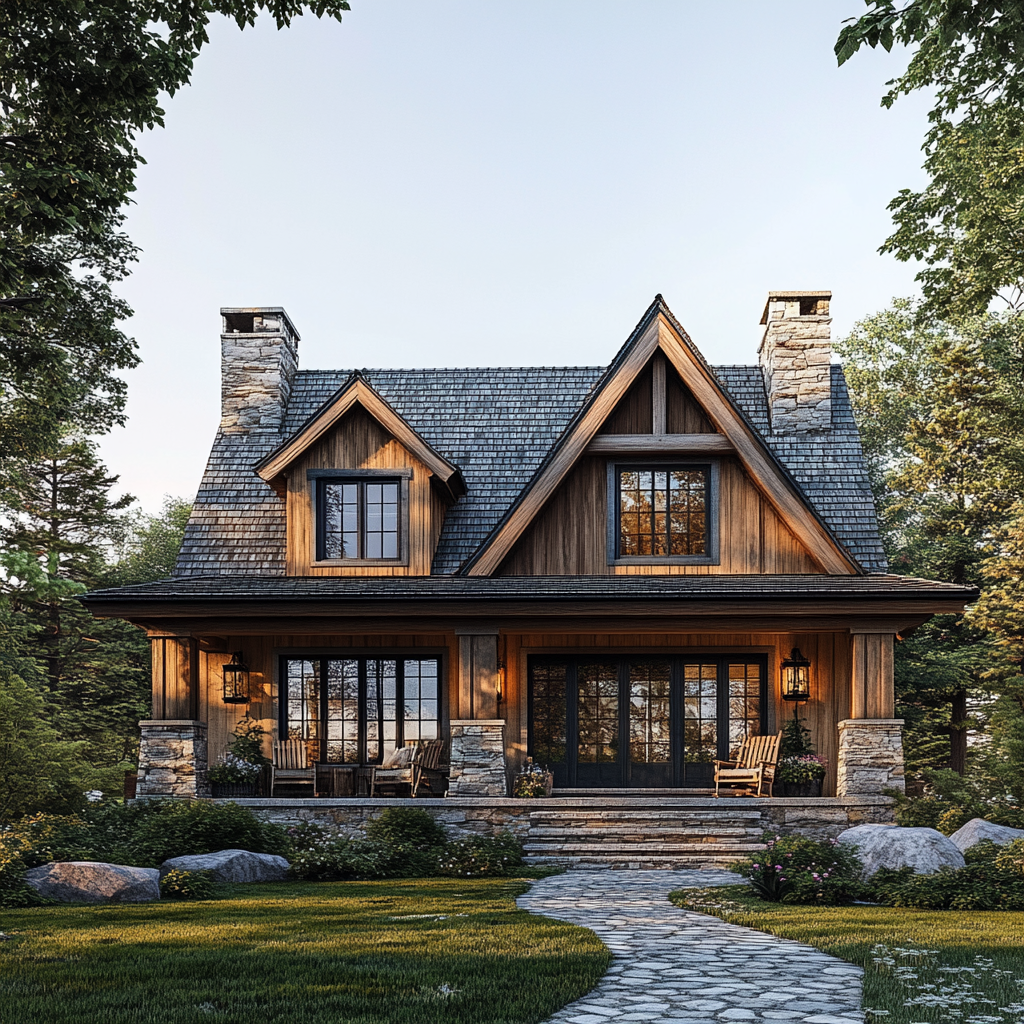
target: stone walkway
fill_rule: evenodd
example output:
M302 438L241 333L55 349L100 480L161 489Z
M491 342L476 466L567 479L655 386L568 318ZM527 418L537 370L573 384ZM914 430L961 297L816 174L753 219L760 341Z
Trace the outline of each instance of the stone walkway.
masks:
M584 926L595 932L615 956L607 974L587 996L562 1008L548 1020L562 1024L602 1024L606 1022L633 1021L672 1024L852 1024L864 1022L861 1006L861 969L794 941L774 937L675 907L666 897L671 890L686 887L735 884L738 876L724 871L634 871L594 870L570 872L537 881L517 902L523 909Z

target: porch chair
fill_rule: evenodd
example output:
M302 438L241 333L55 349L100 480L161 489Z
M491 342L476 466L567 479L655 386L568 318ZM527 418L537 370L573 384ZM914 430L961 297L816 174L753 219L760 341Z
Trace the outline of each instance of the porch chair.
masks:
M444 772L440 765L446 741L439 739L419 742L409 755L409 747L397 751L384 765L371 767L370 796L375 796L377 787L383 785L392 786L409 785L411 797L416 797L421 786L440 796L444 785Z
M715 798L719 797L720 784L725 783L755 790L754 796L762 796L763 787L767 784L769 798L771 796L782 736L781 732L774 736L752 736L747 738L740 747L735 760L725 761L714 760Z
M316 766L308 764L307 747L306 742L300 738L280 741L274 741L271 781L271 795L273 797L277 784L309 785L316 796Z

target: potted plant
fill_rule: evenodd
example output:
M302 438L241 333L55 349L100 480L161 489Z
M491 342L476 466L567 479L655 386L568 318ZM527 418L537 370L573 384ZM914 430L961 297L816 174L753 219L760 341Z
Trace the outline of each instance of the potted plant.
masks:
M533 798L550 796L553 786L553 773L534 763L532 758L527 758L527 762L514 779L512 789L512 796L519 798Z
M227 753L214 765L210 767L208 774L214 797L251 797L256 795L258 781L268 760L262 753L262 741L265 731L259 724L247 717L236 726L233 740Z
M775 776L780 796L812 797L821 795L822 783L827 770L827 761L815 753L809 730L804 727L801 721L794 712L794 717L784 728L780 758Z

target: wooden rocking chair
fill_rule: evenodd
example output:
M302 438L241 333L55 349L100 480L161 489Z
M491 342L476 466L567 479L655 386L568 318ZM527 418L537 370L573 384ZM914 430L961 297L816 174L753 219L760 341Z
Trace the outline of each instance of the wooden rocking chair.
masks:
M719 797L720 784L724 783L754 790L753 795L762 796L762 790L767 784L768 796L772 796L772 790L782 737L782 732L774 736L752 736L747 738L740 747L735 760L727 761L714 761L715 771L715 798Z
M375 796L377 787L406 785L410 786L410 796L416 797L421 786L427 788L433 794L440 795L444 785L444 773L440 766L445 744L444 739L421 741L417 746L408 765L399 767L372 766L370 783L370 797Z
M273 742L273 757L271 781L271 795L273 796L277 784L310 785L314 795L316 795L316 766L308 764L306 740L292 739Z

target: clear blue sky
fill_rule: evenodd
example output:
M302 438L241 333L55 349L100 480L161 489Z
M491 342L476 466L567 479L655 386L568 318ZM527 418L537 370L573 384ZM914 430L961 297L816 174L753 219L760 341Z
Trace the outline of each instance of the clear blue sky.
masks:
M891 225L885 206L900 188L918 186L927 99L914 97L885 112L878 99L904 58L869 52L838 70L831 49L842 20L865 9L860 0L738 0L712 4L681 0L524 0L514 5L476 0L355 0L342 25L307 17L281 33L265 18L251 31L217 21L190 86L166 102L167 126L141 139L146 158L127 228L144 253L123 292L137 313L127 326L140 342L144 365L130 374L129 424L102 442L108 465L151 512L166 494L193 496L219 417L219 306L284 305L301 333L300 358L303 368L607 363L657 291L661 292L711 363L754 363L760 313L768 289L832 288L836 335L898 295L914 293L913 268L876 254Z

